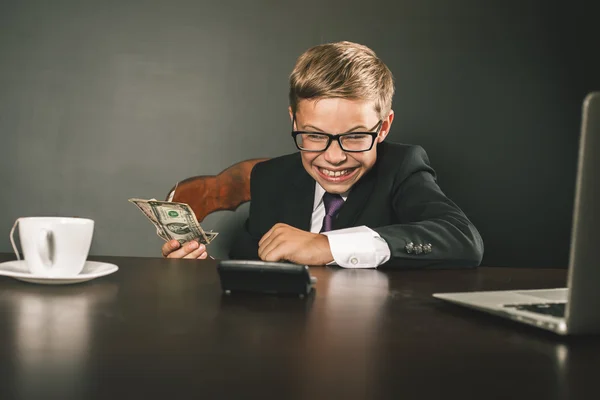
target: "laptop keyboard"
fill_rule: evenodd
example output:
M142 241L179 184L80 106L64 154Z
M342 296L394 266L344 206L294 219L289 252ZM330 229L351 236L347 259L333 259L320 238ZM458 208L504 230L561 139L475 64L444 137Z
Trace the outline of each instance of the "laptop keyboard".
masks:
M565 317L565 307L566 303L540 303L538 304L512 304L504 305L504 307L509 308L513 308L517 310L525 311L557 317Z

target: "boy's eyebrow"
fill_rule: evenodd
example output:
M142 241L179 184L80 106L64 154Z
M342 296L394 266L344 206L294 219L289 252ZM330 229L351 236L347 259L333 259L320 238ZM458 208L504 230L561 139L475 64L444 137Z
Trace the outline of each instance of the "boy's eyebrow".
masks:
M304 126L305 131L306 129L310 129L320 132L324 133L325 132L321 129L312 125L308 125Z
M367 131L369 129L362 125L358 125L343 133L347 133L355 131L359 129L363 131ZM318 132L325 133L323 130L315 126L311 125L305 125L304 127L305 131L307 129L311 129Z

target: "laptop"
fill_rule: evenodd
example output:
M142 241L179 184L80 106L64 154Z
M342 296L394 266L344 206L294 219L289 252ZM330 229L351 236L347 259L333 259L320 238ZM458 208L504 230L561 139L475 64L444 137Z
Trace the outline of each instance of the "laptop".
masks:
M587 95L583 104L583 108L572 226L569 263L568 287L546 290L489 291L454 293L436 293L432 295L436 298L479 310L555 332L562 335L589 334L600 333L600 135L600 92L594 92Z

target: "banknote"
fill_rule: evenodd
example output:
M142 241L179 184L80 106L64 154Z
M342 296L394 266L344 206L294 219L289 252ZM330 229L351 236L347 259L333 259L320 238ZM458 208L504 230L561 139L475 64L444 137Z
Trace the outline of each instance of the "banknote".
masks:
M158 222L158 221L154 215L152 209L148 203L148 200L136 199L129 199L130 202L137 206L148 219L153 223L156 228L156 234L164 240L169 240L165 233L163 228ZM152 201L157 200L155 199L151 199Z
M191 240L196 240L200 243L207 245L219 234L216 232L208 231L204 231L191 208L188 204L164 201L160 201L153 199L148 200L133 198L128 200L139 208L142 212L156 227L158 236L166 240L176 240L183 244Z

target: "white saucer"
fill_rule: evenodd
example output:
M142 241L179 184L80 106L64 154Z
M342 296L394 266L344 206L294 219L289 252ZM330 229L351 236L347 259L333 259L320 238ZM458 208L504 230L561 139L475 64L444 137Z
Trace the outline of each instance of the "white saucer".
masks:
M24 260L15 260L2 263L0 263L0 276L8 276L22 281L41 284L56 285L73 284L87 281L114 273L118 270L117 266L113 264L90 261L86 261L83 270L79 275L72 277L48 277L31 274Z

